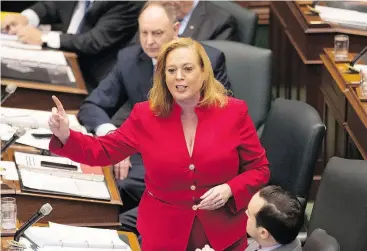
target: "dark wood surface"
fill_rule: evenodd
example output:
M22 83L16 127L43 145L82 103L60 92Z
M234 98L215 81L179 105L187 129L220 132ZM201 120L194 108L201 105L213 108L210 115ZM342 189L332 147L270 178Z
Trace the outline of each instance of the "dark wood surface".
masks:
M126 232L121 231L117 232L122 235L123 235L127 236L131 250L134 251L141 251L141 249L137 238L135 234L130 232ZM0 241L1 243L1 250L7 250L6 248L8 245L8 241L13 240L13 237L1 237Z
M258 15L258 24L261 25L268 25L269 23L270 3L270 1L243 1L235 0L234 2L239 5L250 10L254 12Z
M4 107L10 107L40 110L49 110L53 106L53 102L51 98L52 95L57 95L61 100L68 101L63 103L66 109L72 110L75 109L79 109L81 102L85 99L88 94L84 80L80 69L78 63L76 54L67 52L64 52L66 58L70 65L74 74L76 82L76 87L63 86L51 84L17 80L11 79L1 78L1 88L3 92L7 84L14 83L18 87L13 95L10 96L3 104Z
M323 109L324 105L323 96L320 90L322 79L322 75L323 63L319 55L323 53L323 48L334 48L334 36L342 32L349 36L351 52L358 52L362 50L367 43L367 31L362 31L343 28L325 23L321 20L319 16L311 16L306 14L308 10L306 5L312 2L304 2L272 1L270 5L269 46L273 53L272 79L273 87L273 98L282 97L288 99L300 100L312 105L319 113L321 117L324 113ZM313 199L326 163L324 145L321 151L316 167L313 185L310 194L310 198ZM339 142L348 140L338 137Z
M88 199L66 196L46 194L26 192L22 191L20 185L19 181L14 181L2 180L4 185L8 186L8 189L1 191L2 196L4 195L14 197L16 198L18 207L18 219L23 222L27 221L43 204L50 203L53 208L52 214L40 220L41 223L44 222L52 221L65 224L80 226L103 227L116 228L120 226L119 219L119 214L122 203L111 169L112 168L106 167L103 170L107 184L111 197L111 201ZM16 145L3 154L3 160L14 161L14 150L18 151L34 153L37 151L32 147Z
M328 133L325 142L325 159L328 160L333 156L337 156L347 158L358 158L359 153L363 159L367 159L367 102L364 102L359 99L355 85L350 83L360 80L360 75L348 71L346 64L342 63L335 63L332 49L325 49L324 54L320 56L323 63L322 81L321 90L323 95L324 105L324 112L323 117L328 129ZM352 143L358 150L357 154L350 145ZM353 56L356 54L350 54Z

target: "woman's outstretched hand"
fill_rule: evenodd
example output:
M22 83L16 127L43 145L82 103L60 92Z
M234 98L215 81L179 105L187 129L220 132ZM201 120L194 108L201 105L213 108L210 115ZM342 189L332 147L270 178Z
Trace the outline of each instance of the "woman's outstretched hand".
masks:
M52 108L52 113L48 121L49 127L53 134L64 144L66 143L68 138L70 134L69 124L69 120L67 115L60 100L55 96L51 96L56 105L57 106Z

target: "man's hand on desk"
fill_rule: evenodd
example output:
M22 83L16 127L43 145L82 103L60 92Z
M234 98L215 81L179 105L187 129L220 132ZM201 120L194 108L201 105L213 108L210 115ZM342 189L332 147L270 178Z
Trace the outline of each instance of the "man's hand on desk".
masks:
M42 45L43 41L42 40L42 32L36 28L29 26L18 26L16 29L16 34L18 35L18 39L22 42L27 44L38 45Z
M19 26L25 26L28 24L28 20L27 17L24 16L19 14L8 14L10 15L6 15L2 23L1 27L2 31L12 35L16 34L16 31Z
M127 177L129 170L130 167L132 166L130 161L130 157L129 157L124 160L120 162L115 165L114 166L114 174L116 179L123 180Z

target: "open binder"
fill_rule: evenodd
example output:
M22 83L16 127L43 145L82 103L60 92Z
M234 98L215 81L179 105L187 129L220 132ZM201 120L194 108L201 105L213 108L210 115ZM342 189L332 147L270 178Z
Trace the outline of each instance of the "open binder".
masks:
M15 152L15 162L19 176L19 182L22 191L27 192L76 197L109 201L111 197L106 181L103 175L86 174L82 172L80 164L72 161L66 158L49 156L44 156L19 152ZM52 163L76 167L77 171L71 171L63 169L47 167L42 166L42 162Z

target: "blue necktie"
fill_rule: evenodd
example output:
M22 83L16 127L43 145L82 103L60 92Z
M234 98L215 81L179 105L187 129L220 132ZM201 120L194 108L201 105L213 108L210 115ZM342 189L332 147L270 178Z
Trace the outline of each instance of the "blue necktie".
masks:
M89 0L85 0L84 3L84 14L82 20L79 25L77 31L77 33L81 33L80 32L83 26L85 18L85 16L91 4L91 1Z

